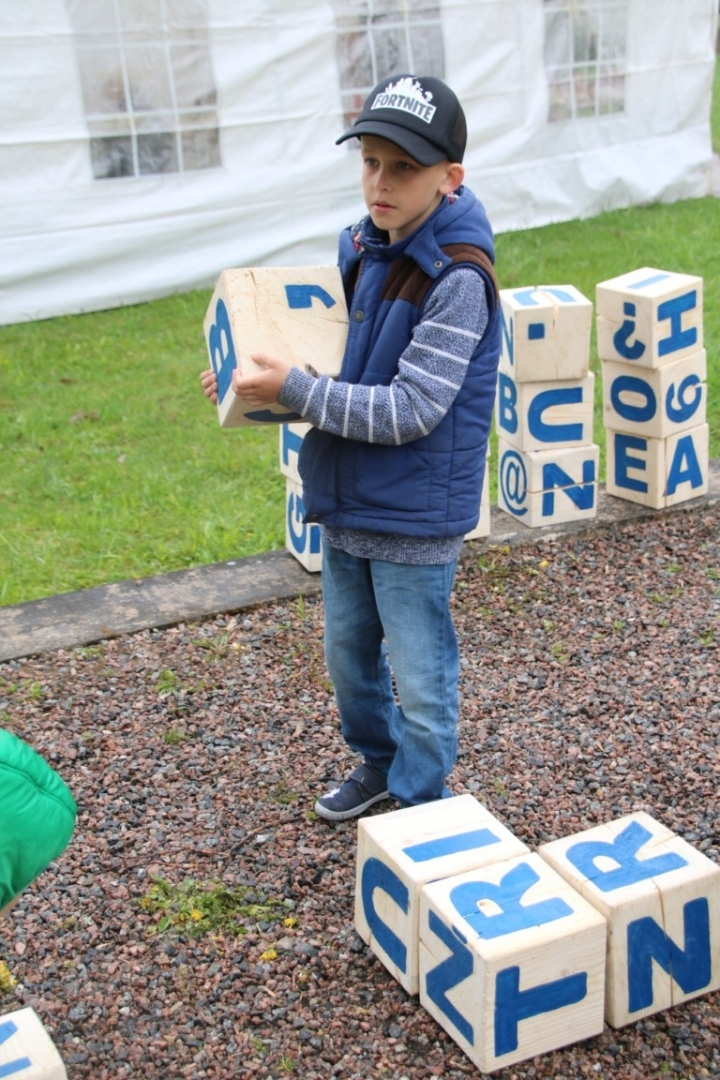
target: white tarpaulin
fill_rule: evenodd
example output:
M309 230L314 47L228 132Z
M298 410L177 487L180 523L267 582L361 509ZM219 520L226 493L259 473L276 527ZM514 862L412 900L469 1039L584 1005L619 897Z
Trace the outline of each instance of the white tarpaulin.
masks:
M440 75L456 89L468 117L467 182L485 203L497 233L639 204L709 194L712 159L709 119L717 24L717 0L306 0L301 5L290 0L26 0L0 6L0 324L135 302L212 283L225 267L333 262L338 230L360 216L359 159L354 143L334 145L373 84L389 73L411 71Z

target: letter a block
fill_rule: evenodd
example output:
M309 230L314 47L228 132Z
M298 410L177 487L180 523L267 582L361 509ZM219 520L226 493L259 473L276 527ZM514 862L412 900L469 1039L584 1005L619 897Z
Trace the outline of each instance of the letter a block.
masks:
M707 364L705 349L656 369L646 369L626 363L602 361L604 427L659 440L703 424L706 420L707 386Z
M706 494L709 487L709 427L705 424L665 439L652 439L608 429L606 442L607 460L607 493L654 509L662 509Z
M66 1080L66 1070L57 1050L36 1013L30 1008L26 1008L0 1016L0 1077L16 1077L20 1080Z
M587 445L592 443L595 375L591 373L585 379L550 383L536 382L519 383L500 370L498 377L495 417L497 434L517 450L526 451Z
M593 307L592 302L571 285L543 286L500 291L502 322L502 346L500 362L501 369L518 383L527 382L550 382L582 379L587 375L589 367L589 354Z
M454 876L471 868L502 860L528 851L527 847L471 795L467 794L364 819L359 822L355 906L355 928L374 953L410 995L418 993L418 933L421 889L427 881Z
M720 988L720 868L677 835L641 811L540 847L541 856L608 919L606 1019L615 1028Z
M499 438L498 443L498 506L528 527L533 528L570 521L595 518L597 511L597 481L599 457L599 446L592 444L576 448L520 452Z
M597 334L598 352L601 359L653 368L678 360L703 348L703 278L644 267L598 284L596 288Z
M286 549L310 572L320 572L322 562L320 525L303 522L304 512L301 486L290 479L286 479Z
M424 886L420 911L420 1002L483 1072L490 1072L602 1032L603 1024L606 933L606 920L535 853Z
M222 427L244 426L270 422L286 422L302 419L279 405L255 409L237 397L231 384L233 370L237 367L244 376L261 370L250 357L256 353L264 353L291 361L296 366L334 377L339 373L347 335L348 315L342 282L338 267L262 267L224 270L220 275L204 320L204 331L210 362L218 381L218 418Z

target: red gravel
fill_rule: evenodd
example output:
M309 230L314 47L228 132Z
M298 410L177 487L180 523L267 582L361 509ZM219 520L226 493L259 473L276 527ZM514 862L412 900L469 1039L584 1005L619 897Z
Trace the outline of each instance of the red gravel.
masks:
M69 851L32 886L0 927L0 952L19 984L0 998L0 1012L32 1005L47 1026L74 1080L299 1078L357 1080L479 1077L479 1072L415 999L410 999L353 932L353 906L356 823L330 826L310 814L315 797L350 766L322 661L321 603L299 601L43 656L0 665L0 716L52 762L73 788L81 813ZM458 576L455 609L463 656L461 752L451 785L455 793L471 791L531 846L643 808L720 863L720 506L504 549L468 544ZM631 1080L720 1077L720 994L711 994L641 1022L499 1072L500 1079L593 1077ZM258 899L284 900L293 925L260 920L243 937L149 935L158 917L140 905L155 875L176 885L188 878L249 886Z

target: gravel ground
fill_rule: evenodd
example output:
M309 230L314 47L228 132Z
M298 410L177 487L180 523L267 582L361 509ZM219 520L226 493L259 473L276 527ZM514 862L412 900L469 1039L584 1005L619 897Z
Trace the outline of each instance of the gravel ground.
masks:
M18 984L0 996L0 1013L31 1005L46 1024L66 1064L70 1080L269 1078L414 1080L481 1076L471 1062L416 1001L405 993L353 932L356 823L329 826L312 815L314 798L351 766L322 663L321 603L301 600L165 630L139 633L93 646L0 665L0 717L48 758L69 782L81 807L77 831L68 851L30 888L0 928L0 953ZM468 545L458 575L455 609L463 656L461 753L450 785L456 793L472 792L531 847L642 808L720 862L720 693L720 506L504 549ZM502 1080L533 1078L694 1078L720 1076L720 995L716 992L629 1026L495 1073ZM248 915L220 916L212 932L188 918L198 937L172 924L163 932L159 879L172 889L191 879L201 885L196 915L210 912L208 882L222 882L216 894L262 904Z

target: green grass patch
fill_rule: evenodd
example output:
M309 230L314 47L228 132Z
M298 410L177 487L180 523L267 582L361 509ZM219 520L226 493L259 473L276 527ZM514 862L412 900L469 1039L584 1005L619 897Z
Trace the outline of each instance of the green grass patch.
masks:
M217 881L201 882L188 879L177 885L156 877L140 902L141 908L156 917L149 934L171 934L190 937L198 937L210 933L222 936L240 936L259 925L283 922L290 927L298 921L290 913L290 906L287 901L261 896L248 887L230 888Z

